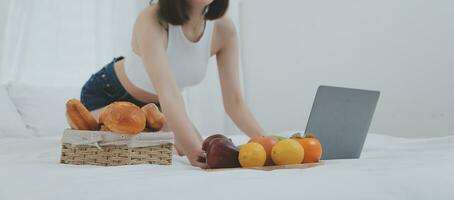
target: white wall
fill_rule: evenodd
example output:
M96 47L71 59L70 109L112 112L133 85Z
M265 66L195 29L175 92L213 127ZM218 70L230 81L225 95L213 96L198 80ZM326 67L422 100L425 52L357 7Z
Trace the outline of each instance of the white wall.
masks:
M263 126L270 132L291 129L304 129L306 124L317 86L322 84L379 90L382 94L370 132L409 137L424 137L454 134L454 40L454 1L438 0L382 0L378 1L338 0L311 1L307 0L243 0L242 5L242 31L243 61L247 101Z
M8 12L8 8L9 6L10 0L0 0L0 56L2 52L2 50L4 39L4 29L6 24L6 20ZM0 57L1 59L1 55Z
M322 84L380 90L382 94L370 132L408 137L435 136L454 134L454 105L453 81L454 51L454 2L445 0L383 0L379 1L365 0L322 0L318 1L300 0L242 0L241 5L239 25L242 49L242 63L245 91L248 103L260 122L268 132L305 128L316 88ZM204 109L192 109L195 124L206 134L219 130L230 134L238 131L223 113L216 70L212 67L209 72L209 76L200 87L191 90L189 96L194 100L191 104ZM3 33L4 21L10 0L0 0L0 37ZM92 51L83 52L79 51L95 57ZM99 57L96 62L104 62L105 58ZM85 72L77 72L82 77L86 77ZM78 19L79 24L85 21ZM106 48L112 47L106 43Z

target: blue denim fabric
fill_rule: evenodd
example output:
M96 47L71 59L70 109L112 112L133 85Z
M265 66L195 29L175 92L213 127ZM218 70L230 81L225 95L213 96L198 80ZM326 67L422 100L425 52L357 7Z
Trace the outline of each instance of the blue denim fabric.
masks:
M94 74L91 75L90 79L86 82L82 88L80 97L81 101L89 111L92 111L106 106L116 101L125 101L130 102L140 107L141 107L147 104L136 99L129 94L121 84L114 70L114 63L123 59L123 57L115 58L115 59L100 70ZM155 104L160 108L159 102Z

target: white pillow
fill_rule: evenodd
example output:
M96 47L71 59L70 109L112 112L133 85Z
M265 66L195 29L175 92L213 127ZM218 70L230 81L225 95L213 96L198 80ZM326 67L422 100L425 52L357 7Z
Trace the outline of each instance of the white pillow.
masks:
M8 94L5 86L0 85L0 137L21 137L32 136L31 132L27 129L25 124L18 112L15 106L11 100Z
M79 99L80 93L80 87L68 86L45 86L22 84L15 83L9 86L8 89L10 95L25 123L35 136L52 136L61 135L64 129L68 128L65 116L65 102L71 98L75 98Z

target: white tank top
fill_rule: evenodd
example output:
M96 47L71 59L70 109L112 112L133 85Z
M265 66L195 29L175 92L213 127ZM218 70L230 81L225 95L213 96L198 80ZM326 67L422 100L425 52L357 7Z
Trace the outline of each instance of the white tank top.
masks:
M181 91L186 87L195 85L201 82L204 78L206 74L208 62L211 55L211 43L214 25L214 21L206 20L204 33L198 42L193 42L187 39L183 31L181 26L176 26L169 24L168 29L168 46L166 51L170 64L171 70ZM141 58L132 51L129 54L125 56L125 73L128 78L135 86L153 94L157 94L155 89L147 72Z

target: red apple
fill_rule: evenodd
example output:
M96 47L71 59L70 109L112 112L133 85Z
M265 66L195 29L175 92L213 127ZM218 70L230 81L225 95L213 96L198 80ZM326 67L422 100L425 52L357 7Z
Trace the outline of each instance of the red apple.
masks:
M210 143L213 139L218 138L223 138L228 139L227 137L221 134L214 134L216 135L212 135L206 138L203 143L202 145L202 149L203 151L207 151Z
M211 140L207 151L207 156L206 160L207 160L208 167L213 169L218 168L233 168L240 167L240 164L238 159L239 153L239 149L234 145L230 139L226 138L216 138Z

